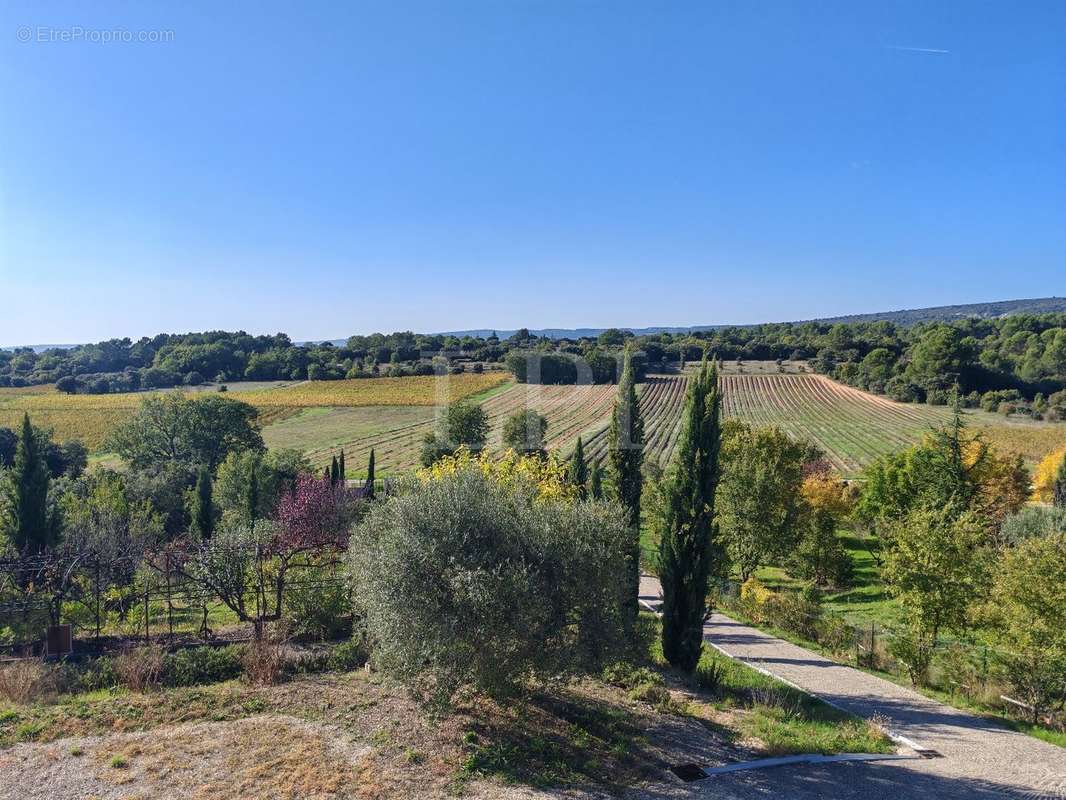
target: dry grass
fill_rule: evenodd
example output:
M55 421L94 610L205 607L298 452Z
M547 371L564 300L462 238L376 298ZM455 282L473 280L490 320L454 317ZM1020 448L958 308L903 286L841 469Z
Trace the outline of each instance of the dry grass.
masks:
M285 636L283 631L278 630L253 642L246 647L241 659L245 677L252 685L270 686L279 682L285 663Z
M142 693L159 687L163 665L163 651L159 648L151 645L126 649L114 659L114 667L124 686L135 692Z
M334 730L288 717L270 716L217 724L205 723L175 727L152 733L129 736L123 741L101 741L89 755L97 781L135 786L138 796L146 798L186 797L195 800L237 800L250 797L291 798L329 798L349 796L348 789L358 781L353 762L357 753L339 744ZM111 765L117 756L128 766L117 769Z
M53 671L42 661L37 659L23 659L0 666L0 697L17 705L23 705L50 695L54 693L55 687Z

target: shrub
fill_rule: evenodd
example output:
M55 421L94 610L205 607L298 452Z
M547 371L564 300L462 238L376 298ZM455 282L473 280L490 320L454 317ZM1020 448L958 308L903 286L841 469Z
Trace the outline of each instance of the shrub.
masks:
M652 705L662 712L672 710L672 698L669 691L661 682L657 683L642 683L629 691L628 695L631 699Z
M621 661L610 665L604 668L601 678L605 683L628 690L644 684L664 683L663 678L657 673L645 667L638 667L628 662Z
M854 635L852 629L843 618L834 614L830 614L822 617L818 624L816 640L831 652L837 654L847 652L854 644Z
M821 609L817 604L804 599L799 594L785 592L771 594L764 604L765 612L768 619L775 626L809 640L816 640L818 633L818 624L821 614Z
M22 705L49 695L55 690L53 671L40 659L22 659L0 667L0 696L12 703Z
M716 693L721 689L725 673L723 665L716 659L703 657L697 665L694 677L697 685L702 689L709 692Z
M259 638L247 645L243 652L241 660L246 680L250 683L257 685L272 685L278 682L282 674L285 664L284 650L285 644L284 633L280 630L275 630L270 635Z
M476 465L423 481L386 503L374 505L353 533L351 550L357 607L374 647L375 665L410 683L419 682L426 697L443 704L462 686L495 694L506 694L528 675L551 675L597 667L622 645L623 623L631 598L624 595L628 533L624 513L615 505L544 497L517 472L506 485L485 474Z
M287 617L293 633L322 641L337 639L350 634L352 629L352 602L350 586L347 581L317 580L313 578L307 585L290 585L285 598Z
M188 686L223 682L240 676L242 672L241 647L230 645L225 647L215 648L205 646L181 650L165 656L163 668L163 683L168 686Z
M898 632L889 642L888 649L890 654L904 666L913 685L918 686L927 685L929 669L933 653L933 642L926 632L920 629L909 629Z
M121 683L134 692L144 692L160 686L164 655L161 648L149 645L124 650L114 660L114 669Z
M360 638L345 642L332 649L328 656L327 668L332 671L350 672L361 667L367 663L369 655L366 643Z
M765 605L772 595L771 591L756 578L752 576L745 580L740 589L739 602L740 610L757 624L767 622Z

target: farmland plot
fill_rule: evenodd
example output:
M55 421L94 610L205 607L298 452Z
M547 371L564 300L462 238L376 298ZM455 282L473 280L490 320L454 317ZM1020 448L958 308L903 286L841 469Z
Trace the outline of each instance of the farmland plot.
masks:
M291 445L299 438L298 427L305 426L308 436L320 437L323 425L336 426L350 425L347 431L328 434L329 440L303 450L315 465L327 464L333 455L343 449L349 475L356 476L364 471L371 447L375 450L376 470L385 473L403 472L417 467L424 437L435 430L439 409L366 408L358 420L352 412L339 417L333 409L319 421L299 415L267 428L264 435L271 445L288 437ZM502 428L508 417L527 408L545 415L549 423L546 438L547 449L564 453L570 451L578 435L589 436L602 429L610 415L615 391L614 385L576 386L544 386L517 384L481 402L488 416L490 428L487 446L493 450L502 450Z
M724 410L726 417L736 417L757 425L776 425L795 437L809 439L822 448L835 467L846 475L853 475L878 456L912 445L926 432L947 420L949 412L944 408L899 403L840 384L820 375L738 375L722 375Z

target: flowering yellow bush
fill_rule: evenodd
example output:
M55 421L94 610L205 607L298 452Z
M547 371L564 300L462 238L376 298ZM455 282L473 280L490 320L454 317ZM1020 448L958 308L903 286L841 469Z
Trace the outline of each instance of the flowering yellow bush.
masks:
M460 447L455 454L441 458L430 467L421 469L417 473L419 478L426 481L439 480L466 470L475 469L499 484L510 487L524 485L536 487L538 498L545 500L571 500L577 497L576 487L568 482L566 466L553 457L543 458L534 455L522 456L509 448L500 458L493 458L486 450L475 456L466 447Z
M773 592L755 577L751 576L743 582L740 588L740 606L754 622L759 623L766 621L765 611L767 602L773 597Z
M813 509L826 512L838 519L845 517L851 512L855 502L854 491L833 472L825 472L808 476L804 481L801 487L801 494L807 502Z
M1033 498L1044 502L1051 502L1053 495L1054 485L1058 471L1066 456L1066 446L1062 446L1048 455L1038 464L1034 477L1033 485L1034 489Z

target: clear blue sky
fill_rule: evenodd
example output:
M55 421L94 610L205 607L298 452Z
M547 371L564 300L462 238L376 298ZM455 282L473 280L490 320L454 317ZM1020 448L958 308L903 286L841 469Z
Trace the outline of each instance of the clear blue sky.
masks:
M523 0L404 2L371 3L2 3L0 21L0 344L87 341L113 336L220 328L321 338L375 330L747 322L1066 293L1066 2L532 2ZM87 30L173 31L168 42L42 41L78 27Z

